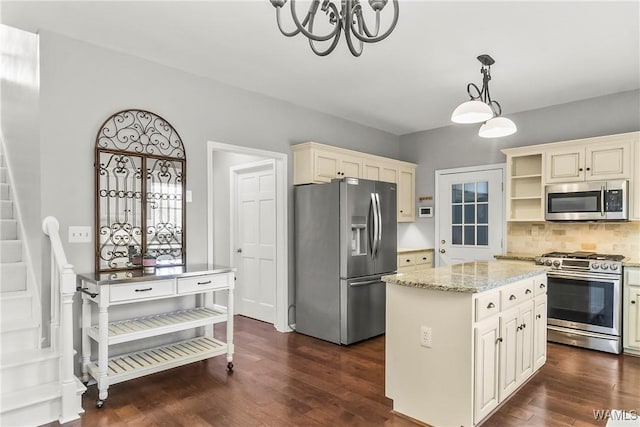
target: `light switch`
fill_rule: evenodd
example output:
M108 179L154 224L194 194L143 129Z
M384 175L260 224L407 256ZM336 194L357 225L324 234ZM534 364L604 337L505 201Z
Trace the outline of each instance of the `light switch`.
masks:
M69 226L69 232L68 239L69 243L89 243L92 241L91 230L91 226Z

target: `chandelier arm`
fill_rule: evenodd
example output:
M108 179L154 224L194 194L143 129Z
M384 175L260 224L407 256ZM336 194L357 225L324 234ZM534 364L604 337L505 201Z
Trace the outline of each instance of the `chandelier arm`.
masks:
M476 100L481 99L483 93L482 92L474 83L469 83L467 86L467 90L469 97L470 95L471 100ZM471 89L474 88L477 93L476 97L473 95Z
M370 31L367 26L362 13L362 7L359 3L354 7L353 12L356 16L360 27L358 33L362 35L363 31L367 37L375 37L378 35L380 26L380 11L375 11L376 21L375 31L373 32Z
M334 30L329 34L322 36L318 36L313 34L305 28L300 22L295 10L295 0L291 0L291 11L293 20L300 32L310 39L316 41L325 41L330 39L340 32L340 24L339 20L336 22ZM313 0L305 20L310 29L314 26L312 24L315 19L319 0ZM332 3L328 3L328 7L332 8L336 16L339 16L337 9Z
M363 48L363 42L359 39L359 49L356 48L351 37L352 34L357 36L359 34L358 31L362 31L362 28L360 24L358 24L358 28L354 28L355 24L353 18L355 13L355 9L350 9L347 1L347 7L344 18L345 36L348 48L353 56L358 57L362 54Z
M314 45L314 41L310 39L309 38L309 43L310 47L315 54L319 56L325 56L329 54L334 50L338 43L342 31L338 31L331 44L326 50L322 51L318 50Z
M285 31L282 26L281 24L281 20L280 13L281 7L277 6L276 9L276 17L278 28L283 35L288 37L292 37L300 33L300 29L298 28L290 32ZM308 14L307 16L303 22L302 25L306 25L306 24L308 20Z
M390 26L385 33L374 37L369 37L356 33L353 34L357 38L362 42L371 43L377 42L382 40L389 36L394 29L397 23L399 14L398 0L393 0L394 10L394 15L393 20Z
M502 112L501 105L496 101L490 101L489 105L494 113L494 117L496 117L501 116Z

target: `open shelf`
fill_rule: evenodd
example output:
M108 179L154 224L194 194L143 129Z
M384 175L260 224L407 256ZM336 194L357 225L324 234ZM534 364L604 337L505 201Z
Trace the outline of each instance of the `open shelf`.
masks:
M210 325L221 322L227 321L227 312L220 309L214 309L202 307L194 308L121 321L111 322L108 327L108 341L109 345L121 343L164 334L171 333L198 327ZM99 340L99 333L98 326L94 325L89 329L88 333L91 338L97 341Z
M510 177L513 179L518 179L537 178L541 178L542 176L542 174L531 174L527 175L520 175Z
M227 344L212 338L199 337L183 341L172 344L113 357L108 359L108 377L110 385L142 376L216 356L227 353ZM88 365L89 372L93 378L99 379L98 364L94 361Z

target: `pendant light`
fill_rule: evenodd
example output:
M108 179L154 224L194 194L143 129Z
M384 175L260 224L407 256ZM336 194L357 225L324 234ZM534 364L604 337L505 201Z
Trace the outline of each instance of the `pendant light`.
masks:
M479 131L479 136L485 138L496 138L510 135L516 132L517 128L514 122L507 118L501 116L502 111L499 103L491 99L489 91L489 81L491 80L490 67L496 62L488 55L484 54L477 57L482 65L480 70L483 75L483 82L481 91L474 83L467 84L467 92L471 100L460 104L452 113L451 120L455 123L462 123L464 124L484 122Z

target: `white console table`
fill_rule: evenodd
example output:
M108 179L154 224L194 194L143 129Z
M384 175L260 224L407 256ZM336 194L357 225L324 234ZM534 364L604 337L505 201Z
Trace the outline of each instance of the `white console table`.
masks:
M97 406L102 407L107 398L109 385L223 354L227 355L227 370L233 371L233 294L236 269L227 267L189 266L157 267L154 274L146 274L138 270L78 275L78 290L82 291L82 364L83 382L88 382L90 376L96 380L99 392ZM109 307L125 304L133 304L162 299L182 297L188 295L197 295L195 305L191 308L116 321L109 321ZM155 347L120 355L109 357L109 347L113 345L186 330L198 328L198 336L159 347ZM213 324L226 322L226 343L214 337ZM228 295L227 308L214 304L214 292L225 290ZM92 310L97 310L97 324L92 324ZM92 340L97 343L97 355L92 354Z

